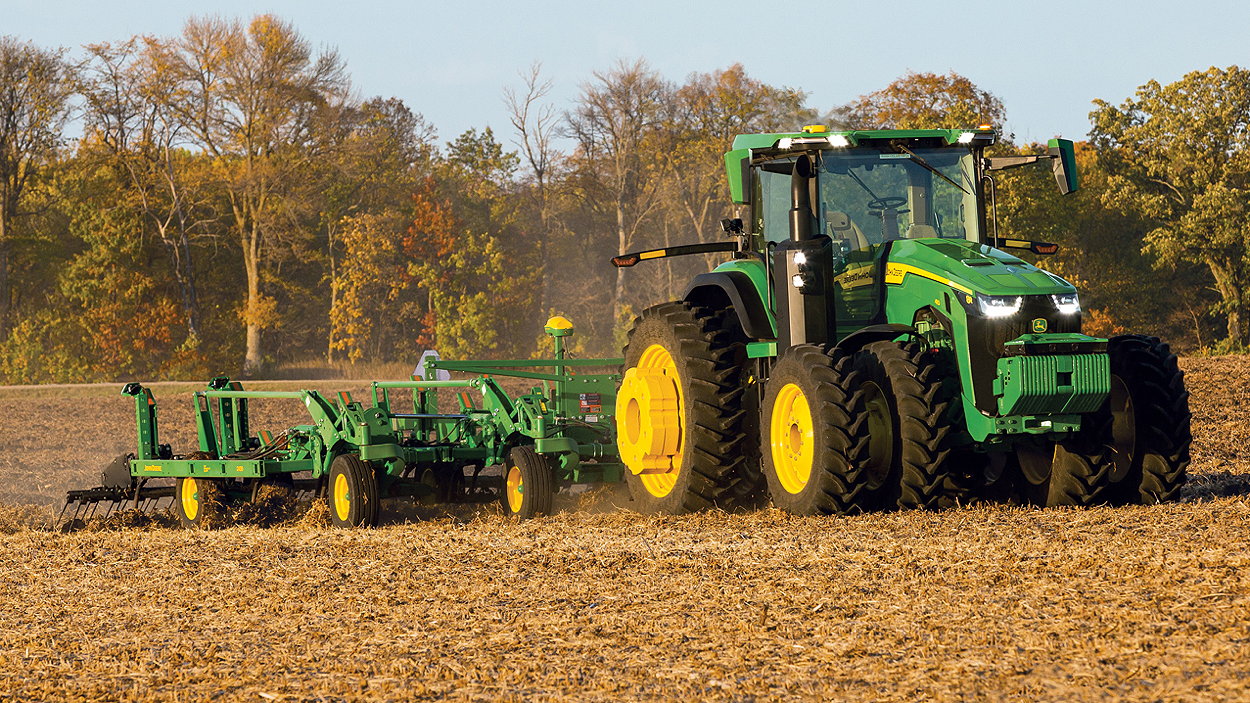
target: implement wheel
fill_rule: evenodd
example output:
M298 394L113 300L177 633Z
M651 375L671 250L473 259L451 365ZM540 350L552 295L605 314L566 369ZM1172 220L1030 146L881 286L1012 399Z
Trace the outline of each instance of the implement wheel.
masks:
M372 465L352 453L336 456L332 463L328 479L328 498L332 524L337 527L377 526L379 506L377 479Z
M881 489L883 477L870 471L865 461L868 445L865 425L868 419L862 404L862 395L847 390L859 386L849 355L830 356L822 347L802 345L788 349L773 368L763 401L762 446L764 473L774 506L797 515L844 514L858 512L868 508L873 494Z
M677 301L645 309L629 333L622 380L616 405L618 447L627 469L625 476L638 511L646 513L678 514L715 507L732 509L756 500L762 481L747 459L753 451L745 421L743 390L747 360L741 334L725 322L723 313Z
M183 477L176 480L174 503L174 510L182 525L187 528L212 529L221 526L225 510L226 496L218 479Z
M931 509L950 507L968 499L973 478L959 459L963 455L952 446L956 425L951 416L954 393L943 386L943 376L934 355L918 343L887 342L870 343L855 355L854 368L861 376L859 383L867 416L861 435L869 444L866 470L874 485L881 485L875 501L876 506Z
M512 449L505 465L503 493L501 499L504 515L524 519L551 513L555 490L554 473L549 462L530 447L517 447Z

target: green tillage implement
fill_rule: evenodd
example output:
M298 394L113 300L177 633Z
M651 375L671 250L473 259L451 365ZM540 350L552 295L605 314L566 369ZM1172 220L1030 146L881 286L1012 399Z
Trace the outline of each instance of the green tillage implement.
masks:
M254 499L265 485L277 490L311 492L328 497L332 522L343 527L376 524L379 498L409 496L452 503L500 498L505 513L523 518L550 512L553 492L562 484L621 481L623 470L613 441L616 373L574 373L589 367L620 367L621 359L567 359L562 341L573 330L566 320L554 317L546 326L555 343L555 359L488 361L426 361L427 378L438 370L476 374L464 380L372 382L370 407L341 392L332 401L316 391L250 391L222 376L193 396L199 451L179 456L159 440L156 403L149 389L137 383L127 384L122 392L135 398L138 439L137 452L114 461L105 471L101 487L69 492L62 514L75 505L69 523L89 517L102 504L107 512L122 506L152 510L170 504L185 524L196 525L221 505ZM294 426L277 435L250 433L248 404L251 399L298 399L310 414L310 423ZM527 393L511 398L494 378L509 377L543 381ZM440 389L455 392L455 409L441 410L438 396ZM411 392L411 407L399 410L397 395ZM502 466L500 477L482 470Z

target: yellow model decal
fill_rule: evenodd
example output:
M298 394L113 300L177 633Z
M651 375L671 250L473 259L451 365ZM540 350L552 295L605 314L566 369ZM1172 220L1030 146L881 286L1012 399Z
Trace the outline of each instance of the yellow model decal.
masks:
M912 274L938 282L971 295L974 291L962 285L928 271L910 265L897 263L887 263L884 283L892 285L898 285L902 283L906 274Z
M163 470L161 465L145 465L144 468L145 471L154 472L159 472Z

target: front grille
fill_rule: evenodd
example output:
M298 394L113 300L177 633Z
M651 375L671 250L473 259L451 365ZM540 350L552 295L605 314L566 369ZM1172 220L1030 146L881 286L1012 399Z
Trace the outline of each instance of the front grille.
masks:
M1049 295L1025 296L1020 312L1008 317L991 319L978 315L968 315L969 352L972 370L974 399L977 408L991 414L997 414L997 403L993 393L993 381L997 374L997 361L1003 354L1003 344L1033 331L1032 321L1039 318L1047 320L1047 333L1079 333L1081 326L1081 314L1062 315L1056 309Z

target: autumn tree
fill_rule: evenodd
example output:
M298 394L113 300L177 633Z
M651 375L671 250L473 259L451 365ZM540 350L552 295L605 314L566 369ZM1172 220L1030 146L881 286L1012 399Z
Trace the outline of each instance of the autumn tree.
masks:
M364 213L345 217L341 224L342 261L331 282L337 293L330 306L331 351L342 351L350 362L360 361L367 355L375 359L395 350L413 346L423 320L423 307L416 297L413 275L409 272L409 260L403 250L403 235L409 223L392 212L384 214Z
M341 60L332 51L315 55L309 43L292 26L267 14L254 18L246 27L236 21L198 18L188 21L180 37L164 45L157 68L172 73L177 87L173 107L199 147L213 157L215 181L228 205L229 221L240 250L246 280L242 313L246 334L244 372L255 372L262 364L261 330L272 324L277 312L274 298L265 294L267 272L273 264L272 250L286 233L299 230L289 224L290 208L308 205L297 196L311 196L307 173L319 154L325 151L324 126L345 99L348 85Z
M536 251L539 267L545 271L552 261L550 252L554 233L551 212L553 206L552 179L562 160L555 146L561 123L559 114L553 105L545 101L552 88L551 81L542 77L540 63L533 63L527 71L520 74L525 88L523 93L512 88L505 88L504 99L515 134L520 156L532 180L530 187L524 190L530 195L538 227L531 240ZM550 297L550 277L543 276L539 284L538 301L539 308L544 311L548 310Z
M671 120L667 146L659 150L664 176L663 182L671 203L676 206L678 229L683 232L682 242L693 242L723 236L717 224L728 212L731 206L723 156L737 134L773 131L795 131L815 118L814 112L804 106L806 95L803 91L769 85L748 76L739 63L726 69L705 74L694 74L674 92L675 111Z
M134 205L163 247L172 274L178 287L189 346L196 346L201 335L200 308L191 240L203 231L202 221L213 216L205 205L204 168L186 148L189 136L174 111L176 82L174 74L160 66L159 43L135 38L119 44L98 43L87 47L91 59L82 89L86 100L86 122L90 138L84 141L79 155L90 154L96 146L123 173L134 196Z
M909 72L883 89L864 95L841 107L837 112L846 127L854 129L919 129L971 127L981 124L1002 125L1005 121L1005 109L1003 103L991 93L980 88L967 78L954 72L945 75Z
M435 131L422 116L396 98L375 98L343 110L337 123L340 134L335 137L333 153L326 163L333 172L326 175L320 219L326 238L330 316L327 345L327 360L333 362L337 351L346 349L353 360L364 353L361 332L353 326L367 323L368 311L361 310L359 322L349 321L351 310L343 295L358 296L362 294L353 287L364 284L358 279L372 274L347 269L358 264L358 257L367 253L363 250L375 237L390 237L390 242L379 242L379 250L392 250L403 236L412 218L411 198L430 171L435 151Z
M609 71L593 73L594 79L583 86L574 109L565 115L569 133L576 141L585 184L593 189L584 197L587 205L606 212L610 219L618 253L630 250L657 201L657 180L653 177L659 149L668 147L657 140L668 119L672 87L640 59L632 64L621 62ZM611 296L612 319L620 323L626 315L623 305L626 295L626 271L617 269Z
M14 284L10 277L12 266L12 241L18 221L25 213L23 209L29 189L38 183L43 171L53 158L61 142L64 126L70 114L70 100L74 91L75 69L65 58L64 50L46 50L8 36L0 36L0 341L6 337L10 329Z
M1111 175L1103 202L1119 211L1140 213L1152 223L1145 236L1147 250L1164 266L1177 261L1197 262L1207 267L1221 299L1220 309L1227 317L1227 344L1235 348L1250 347L1250 234L1244 224L1250 214L1250 72L1233 66L1192 72L1167 86L1152 80L1139 88L1135 96L1117 106L1098 100L1091 116L1094 125L1090 135Z
M437 259L420 260L414 269L429 292L440 351L462 348L466 354L505 354L512 356L529 354L534 330L540 322L537 309L540 283L539 252L533 245L537 223L522 220L516 178L520 158L513 152L505 150L489 127L479 131L471 128L449 143L445 155L436 161L434 170L437 192L455 220L453 245L440 247ZM420 237L427 228L420 215L414 219L412 237ZM478 351L471 351L476 338Z

